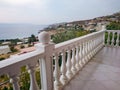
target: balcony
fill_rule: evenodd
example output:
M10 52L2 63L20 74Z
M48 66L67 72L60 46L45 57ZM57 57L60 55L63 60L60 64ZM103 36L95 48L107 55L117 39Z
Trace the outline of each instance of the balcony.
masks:
M120 81L120 77L119 79L120 71L120 57L119 59L120 53L119 45L120 43L120 31L118 30L105 30L105 28L103 28L103 30L96 32L77 38L61 43L57 44L51 43L49 34L45 32L42 32L39 36L39 40L41 43L35 45L36 47L36 51L35 51L25 54L13 57L6 60L0 62L0 75L5 75L9 76L9 81L7 82L11 83L14 90L20 90L19 76L21 75L21 67L25 66L29 75L30 79L30 83L29 90L41 90L39 89L46 90L120 90L120 85L119 87ZM40 71L41 84L41 88L38 86L35 75L36 70ZM1 82L1 86L5 83Z

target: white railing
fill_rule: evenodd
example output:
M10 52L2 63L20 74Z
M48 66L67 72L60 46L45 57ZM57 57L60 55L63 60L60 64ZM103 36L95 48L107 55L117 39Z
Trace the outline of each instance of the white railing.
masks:
M30 90L39 90L39 88L36 82L35 75L35 68L38 66L40 66L40 74L41 78L42 90L62 90L66 84L72 80L72 79L81 69L104 45L104 34L105 30L101 30L101 31L89 34L84 36L60 43L55 45L55 44L48 42L50 41L50 37L47 33L43 31L43 32L39 34L39 39L41 43L35 45L37 49L34 51L30 53L14 57L11 58L0 62L0 75L7 74L10 78L10 82L12 83L14 90L20 90L20 85L19 87L18 81L19 81L17 77L19 76L20 72L20 68L23 66L27 66L27 69L30 75Z
M120 30L106 30L106 40L105 41L107 42L105 42L107 46L120 46Z
M57 90L61 90L81 69L99 50L104 46L104 34L105 30L101 30L101 31L86 35L82 37L70 40L59 44L55 45L55 49L54 54L56 58L55 61L55 66L54 75L55 79L54 84L54 89ZM58 65L59 56L60 56L62 57L61 62L62 60L61 66Z

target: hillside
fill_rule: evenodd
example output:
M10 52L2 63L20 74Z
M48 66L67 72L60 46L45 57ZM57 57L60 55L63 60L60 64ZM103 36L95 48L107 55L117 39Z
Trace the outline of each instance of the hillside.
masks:
M51 25L50 25L42 30L46 30L51 34L55 34L56 33L56 29L57 31L62 30L60 31L69 30L80 30L80 29L89 31L90 30L98 30L96 31L101 30L102 25L107 25L111 23L112 22L120 22L120 12L116 12L118 13L115 13L111 15L104 16L98 17L92 19L86 20L81 20L70 22L59 23Z

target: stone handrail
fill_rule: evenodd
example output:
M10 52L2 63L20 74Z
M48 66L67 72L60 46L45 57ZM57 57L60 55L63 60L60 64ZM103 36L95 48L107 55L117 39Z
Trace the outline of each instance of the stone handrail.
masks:
M104 34L105 30L100 30L102 31L95 32L81 37L66 41L62 43L56 44L56 45L50 42L50 36L48 33L44 31L39 34L38 38L41 43L35 45L37 50L23 55L13 57L3 61L0 61L0 75L7 74L10 78L10 82L12 83L13 87L14 90L20 90L20 88L18 82L19 81L17 77L19 76L20 72L20 68L23 66L27 66L27 69L30 75L30 90L39 90L39 88L36 82L35 75L35 71L36 65L39 65L40 66L41 82L42 86L42 90L62 90L66 84L72 80L72 79L79 71L104 45Z
M34 68L36 68L36 65L40 63L38 63L39 59L40 59L44 57L44 52L42 51L37 50L26 54L25 54L17 56L1 61L0 62L0 75L7 74L9 76L10 80L10 81L13 85L13 89L16 90L20 90L20 88L18 84L18 78L17 78L20 74L21 67L23 66L27 66L27 69L30 74L31 83L30 83L31 85L30 90L34 90L31 88L34 88L35 90L39 90L37 89L38 87L36 83L35 77Z

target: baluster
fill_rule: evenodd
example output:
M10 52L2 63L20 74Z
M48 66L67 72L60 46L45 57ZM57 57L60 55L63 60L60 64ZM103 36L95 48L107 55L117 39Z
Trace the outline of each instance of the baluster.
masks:
M91 59L93 57L93 53L94 49L93 48L94 40L92 38L91 43Z
M95 55L96 49L96 41L97 41L95 36L94 43L94 52L93 57Z
M108 46L110 43L110 32L108 32L107 43Z
M90 60L90 39L88 42L88 60Z
M104 42L105 38L105 33L102 33L100 43L100 48L99 51L105 44L105 40Z
M96 39L96 44L95 51L95 55L97 52L99 47L99 43L100 39L99 41L100 36L99 35Z
M113 32L112 39L112 44L110 44L114 46L114 38L115 32Z
M93 49L94 45L93 47L94 43L94 40L92 40L91 43L91 58L93 57L94 47Z
M79 55L80 59L79 64L80 64L80 68L82 68L84 64L83 59L83 51L82 53L83 48L82 44L80 44L80 48Z
M57 90L61 90L62 85L60 81L60 71L58 62L59 58L58 59L58 54L55 54L55 59L54 57L55 61L55 65L54 76L55 79L54 84L54 89Z
M120 36L118 31L117 34L116 46L119 46L119 36Z
M20 90L20 88L18 83L18 79L17 76L19 75L15 74L16 75L9 74L10 80L10 84L11 82L13 86L13 90Z
M84 56L85 60L84 58L86 64L87 60L86 55L87 57L86 52L86 48L87 50L86 45L86 41L84 44Z
M85 66L86 63L86 45L84 41L83 46L83 60Z
M95 42L95 47L94 56L96 54L98 46L98 37L96 37Z
M97 52L96 53L99 51L101 42L101 34L98 38L98 43Z
M71 79L73 75L71 69L71 55L70 48L68 48L67 55L67 61L66 65L67 67L67 71L66 76L67 74L68 79Z
M30 90L39 90L38 84L37 84L35 76L35 70L34 66L27 65L27 68L30 75Z
M97 53L100 49L101 43L103 44L101 40L102 35L100 35L99 38L98 48Z
M104 32L101 37L101 41L103 44L104 46L105 44L105 32Z
M66 55L64 50L62 50L62 55L61 53L62 57L62 61L61 70L62 75L61 75L60 79L63 85L65 85L66 84L68 79L67 80L66 73L66 68L65 55Z
M86 62L85 61L85 45L84 47L85 44L83 42L82 53L82 59L84 66Z
M88 40L86 43L86 61L88 62L89 61L88 52Z
M89 45L90 49L89 54L91 60L92 56L92 40L90 40L90 47Z
M104 47L104 34L102 32L102 35L100 37L100 49L103 45Z
M96 35L95 39L96 37L95 42L95 53L94 56L96 54L98 46L98 37Z
M93 42L94 41L90 40L90 58L92 58L92 54L93 48L92 50Z
M72 68L71 69L74 75L76 74L77 70L75 66L76 64L75 51L75 47L73 47L72 52L72 59L71 60L72 64Z
M84 44L85 48L84 46L84 51L85 55L84 53L85 61L86 63L87 61L87 43L85 42Z
M95 42L94 44L95 40L93 38L92 49L92 58L94 55L94 46Z
M98 38L98 41L97 50L96 54L99 50L101 41L101 33Z
M79 53L79 48L77 44L76 49L76 67L78 72L80 70L80 66L79 61L80 60Z

